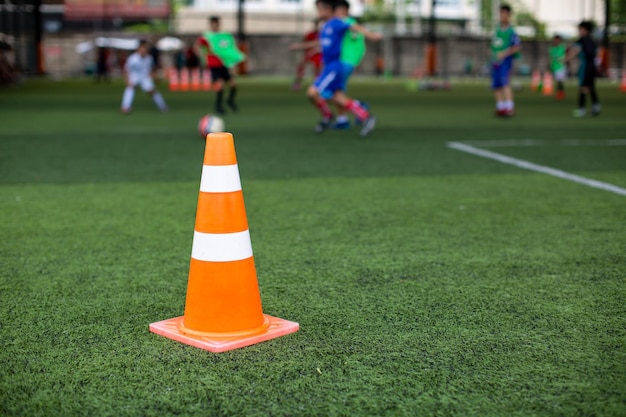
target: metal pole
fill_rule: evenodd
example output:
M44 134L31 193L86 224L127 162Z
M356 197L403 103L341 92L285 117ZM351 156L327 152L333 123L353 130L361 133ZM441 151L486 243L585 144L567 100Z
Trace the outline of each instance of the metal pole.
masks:
M436 21L435 12L436 0L431 0L431 12L429 22L429 29L427 46L426 51L426 73L430 76L434 76L436 72L436 61L437 51L436 40Z
M609 48L609 38L610 18L611 14L610 13L610 0L605 0L605 28L603 36L603 40L602 43L605 48Z
M244 19L244 1L246 0L239 0L238 2L237 25L237 32L238 40L241 42L245 40Z

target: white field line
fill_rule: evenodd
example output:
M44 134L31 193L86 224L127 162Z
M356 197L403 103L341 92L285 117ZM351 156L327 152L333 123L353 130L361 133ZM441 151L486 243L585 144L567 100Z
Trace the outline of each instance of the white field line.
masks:
M458 142L448 142L447 146L452 149L497 161L506 164L533 171L542 173L595 188L614 193L619 195L626 196L626 189L614 185L568 173L564 171L541 165L489 151L477 148L473 146Z
M586 147L603 147L626 146L626 139L596 140L573 140L551 141L528 139L512 139L510 140L469 140L463 142L466 144L482 147L532 147L555 146Z

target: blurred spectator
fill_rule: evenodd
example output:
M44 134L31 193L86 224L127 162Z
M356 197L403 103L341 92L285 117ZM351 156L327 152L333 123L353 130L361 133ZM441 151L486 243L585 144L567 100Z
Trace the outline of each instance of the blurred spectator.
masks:
M191 69L198 68L200 63L199 59L194 50L192 46L189 46L186 51L185 56L185 60L186 60L185 64L188 69Z
M157 47L156 44L153 43L149 50L149 54L152 56L155 70L159 71L161 67L160 56L160 51Z
M19 71L15 63L15 56L13 48L9 44L5 42L0 40L0 85L7 85L16 83L20 80L20 76Z
M104 47L100 47L97 49L96 72L95 77L95 81L99 82L102 80L106 81L107 83L110 82L109 69L109 50Z

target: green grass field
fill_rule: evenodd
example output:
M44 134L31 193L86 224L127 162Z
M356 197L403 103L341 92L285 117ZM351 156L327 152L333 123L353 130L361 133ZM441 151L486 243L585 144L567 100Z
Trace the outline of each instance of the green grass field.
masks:
M626 176L626 98L614 85L599 89L604 108L600 118L573 119L574 88L563 104L526 90L518 93L518 116L506 121L492 117L492 99L486 86L462 85L449 92L410 92L402 82L355 81L351 92L369 102L380 120L374 135L362 141L356 131L313 134L317 115L301 93L290 92L287 81L242 80L239 114L225 116L227 129L234 133L264 312L301 323L297 333L242 349L216 355L149 333L148 324L183 314L204 143L195 131L198 118L212 109L212 98L205 93L164 94L172 111L162 116L147 97L138 93L132 116L118 114L123 85L95 85L88 81L33 81L0 94L0 414L34 416L336 416L626 416L626 197L454 150L445 145L455 141L625 188ZM497 146L511 140L535 140L534 145Z

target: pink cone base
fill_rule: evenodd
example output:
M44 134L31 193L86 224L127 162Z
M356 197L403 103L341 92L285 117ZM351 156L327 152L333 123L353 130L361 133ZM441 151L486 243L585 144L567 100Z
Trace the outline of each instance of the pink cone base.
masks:
M216 353L232 350L248 346L299 331L299 323L293 322L267 315L263 315L269 322L269 327L265 332L249 336L229 337L197 337L184 334L179 331L178 324L183 318L183 316L150 324L150 331L154 333L177 341L181 343L189 345Z

